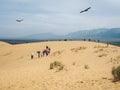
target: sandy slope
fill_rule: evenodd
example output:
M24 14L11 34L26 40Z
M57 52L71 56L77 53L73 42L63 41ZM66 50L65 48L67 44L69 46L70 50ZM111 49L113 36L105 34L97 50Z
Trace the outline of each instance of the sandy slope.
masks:
M74 41L68 42L70 41L64 42L59 42L55 41L57 42L48 42L32 43L26 44L12 45L2 42L0 42L0 90L120 90L120 84L119 82L115 83L112 82L113 77L111 74L112 67L120 65L120 47L113 46L111 45L107 46L106 44L91 42ZM53 69L51 70L49 69L50 65L50 63L55 61L59 61L62 62L65 66L63 70L57 72ZM37 49L42 51L45 47L47 45L51 48L51 52L49 56L40 58L37 57L37 52L36 54ZM33 51L35 53L35 57L32 61L30 58L30 55ZM85 67L86 65L88 68L87 70Z

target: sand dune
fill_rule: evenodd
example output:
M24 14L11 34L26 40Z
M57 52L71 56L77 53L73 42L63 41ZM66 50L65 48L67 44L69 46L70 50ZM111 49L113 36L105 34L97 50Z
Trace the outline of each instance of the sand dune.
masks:
M73 41L61 42L58 41L54 42L44 42L34 43L24 44L12 45L2 42L0 42L0 90L120 90L120 82L112 83L113 77L111 73L112 67L120 65L120 47L115 46L111 45L107 46L106 44L93 42ZM38 58L36 53L38 50L43 51L45 47L45 46L49 46L51 48L51 52L49 56L45 57ZM50 63L54 62L55 61L59 61L64 64L64 66L63 70L56 72L56 70L54 69L49 69L50 67ZM31 60L30 56L33 51L35 55L34 59Z

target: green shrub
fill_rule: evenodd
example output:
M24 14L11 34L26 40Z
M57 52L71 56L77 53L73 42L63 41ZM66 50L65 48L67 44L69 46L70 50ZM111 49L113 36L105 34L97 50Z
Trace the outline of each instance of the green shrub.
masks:
M116 67L118 68L113 67L112 72L113 77L114 75L114 81L120 81L120 66Z
M62 63L58 61L54 61L53 63L50 63L50 69L52 69L56 68L57 70L58 71L63 70L64 66Z

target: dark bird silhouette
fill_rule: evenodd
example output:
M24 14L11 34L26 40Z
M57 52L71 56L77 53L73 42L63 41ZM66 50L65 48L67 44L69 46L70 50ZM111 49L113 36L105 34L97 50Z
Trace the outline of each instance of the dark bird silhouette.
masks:
M19 19L15 21L20 22L24 20L25 19Z
M92 8L90 7L89 7L86 9L81 11L80 13L86 12L90 9Z

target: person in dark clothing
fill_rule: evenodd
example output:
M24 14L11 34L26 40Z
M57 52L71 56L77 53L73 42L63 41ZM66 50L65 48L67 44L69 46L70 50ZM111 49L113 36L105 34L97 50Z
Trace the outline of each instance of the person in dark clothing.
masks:
M46 46L46 49L48 49L48 46Z
M48 56L48 50L46 48L43 52L43 56L46 56L44 55Z
M51 49L49 47L48 50L48 54L50 54Z
M40 58L40 53L42 52L38 51L37 50L38 58Z

